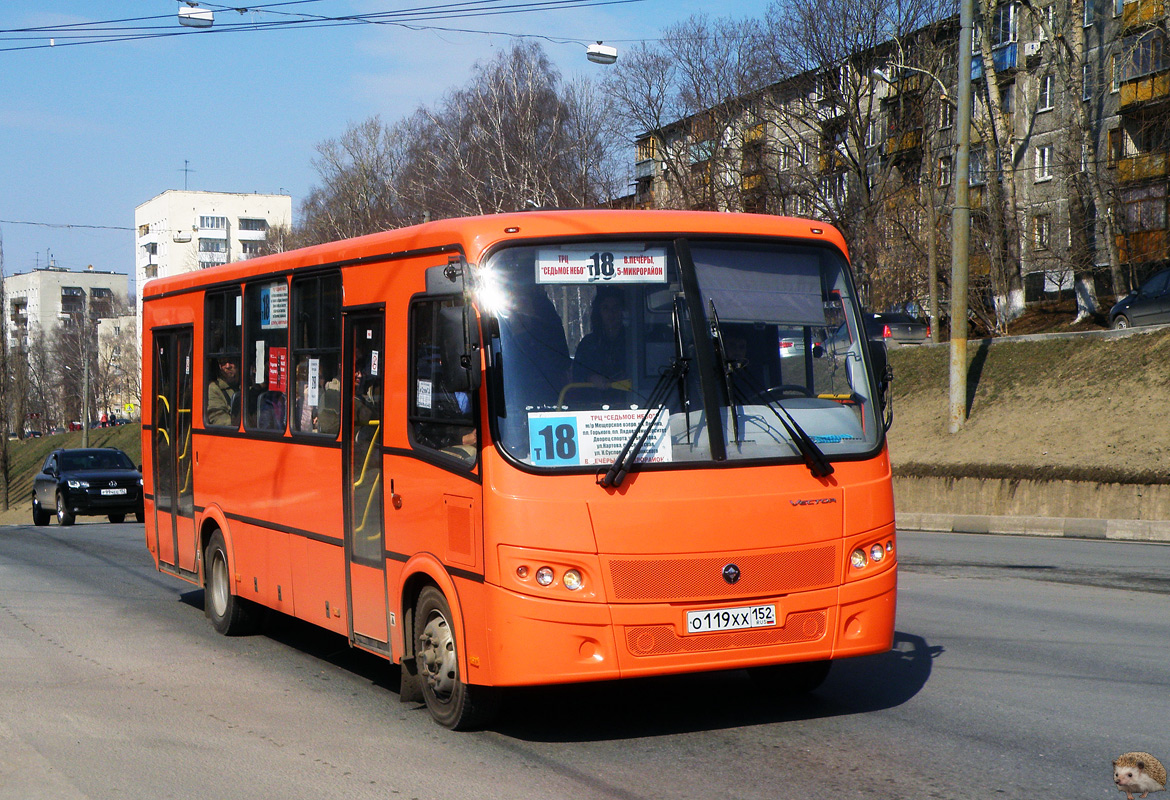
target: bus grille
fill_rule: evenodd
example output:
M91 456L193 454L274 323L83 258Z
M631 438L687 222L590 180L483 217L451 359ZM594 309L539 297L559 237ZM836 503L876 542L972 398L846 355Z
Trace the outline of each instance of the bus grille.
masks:
M838 583L839 544L828 544L762 554L636 559L616 558L608 561L612 595L615 601L658 602L698 601L712 599L746 597L764 597L829 587ZM722 577L723 567L734 562L742 576L736 584L728 584Z
M633 656L640 657L734 649L814 641L825 636L827 625L827 613L823 610L793 613L788 616L783 627L764 628L686 636L677 635L672 625L629 626L625 628L626 648Z

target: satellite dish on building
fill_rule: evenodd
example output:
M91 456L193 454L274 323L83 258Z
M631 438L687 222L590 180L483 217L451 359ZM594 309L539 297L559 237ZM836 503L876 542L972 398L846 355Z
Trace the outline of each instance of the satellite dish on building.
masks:
M198 28L207 28L212 27L214 21L213 12L211 9L202 8L188 4L179 7L178 14L178 22L183 26Z
M617 59L617 48L605 45L600 41L587 46L587 57L591 62L608 65L615 63Z

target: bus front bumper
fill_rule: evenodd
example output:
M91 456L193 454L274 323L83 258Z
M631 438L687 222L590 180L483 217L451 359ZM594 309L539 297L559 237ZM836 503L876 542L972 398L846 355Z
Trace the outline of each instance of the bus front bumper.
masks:
M787 662L821 660L886 652L892 645L896 599L896 569L890 569L875 576L823 590L748 601L684 604L610 604L555 601L516 593L491 585L486 586L490 684L499 686L567 683L739 668ZM776 626L694 634L687 634L687 611L742 606L775 605Z

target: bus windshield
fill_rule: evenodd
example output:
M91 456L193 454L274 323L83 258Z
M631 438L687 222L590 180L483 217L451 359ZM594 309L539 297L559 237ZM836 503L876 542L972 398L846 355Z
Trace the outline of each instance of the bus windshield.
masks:
M882 433L848 266L842 254L833 248L767 239L716 241L694 239L553 243L511 247L491 253L477 272L476 299L489 320L492 397L498 440L506 453L528 467L608 469L625 450L638 469L722 461L810 461L809 445L826 459L872 454Z

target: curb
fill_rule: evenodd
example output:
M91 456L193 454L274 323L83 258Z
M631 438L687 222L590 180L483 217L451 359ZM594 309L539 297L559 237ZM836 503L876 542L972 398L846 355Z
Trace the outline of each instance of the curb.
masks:
M1103 519L942 514L915 512L896 513L896 525L899 530L931 532L1061 537L1069 538L1170 543L1170 521L1158 520L1107 520Z

